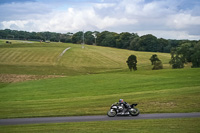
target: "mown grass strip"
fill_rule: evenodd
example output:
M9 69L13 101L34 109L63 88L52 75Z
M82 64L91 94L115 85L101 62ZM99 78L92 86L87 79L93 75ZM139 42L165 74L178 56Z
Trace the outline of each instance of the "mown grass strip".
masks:
M36 133L41 133L39 132L46 133L44 132L59 133L65 132L70 133L103 133L101 132L108 133L112 132L141 133L173 133L196 133L200 131L200 118L177 118L175 119L165 119L143 120L127 120L119 121L89 122L66 123L44 124L19 125L15 126L1 126L0 128L0 132L7 133L13 133L11 132L19 133L23 132Z

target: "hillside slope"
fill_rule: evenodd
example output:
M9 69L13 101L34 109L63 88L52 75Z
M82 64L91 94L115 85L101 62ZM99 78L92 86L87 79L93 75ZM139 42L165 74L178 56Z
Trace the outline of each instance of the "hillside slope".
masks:
M142 69L151 69L151 64L149 59L153 53L151 52L139 52L127 50L113 48L96 46L86 45L84 49L82 49L81 45L74 44L58 43L46 43L32 42L12 41L12 44L7 44L2 41L0 43L0 73L9 74L23 74L46 75L72 75L83 74L104 72L109 71L124 70L128 70L127 66L126 61L129 55L134 54L138 57L138 66L139 70ZM170 58L170 54L164 53L156 53L163 63L165 68L170 68L168 63ZM60 55L67 47L72 47L68 50L60 57Z

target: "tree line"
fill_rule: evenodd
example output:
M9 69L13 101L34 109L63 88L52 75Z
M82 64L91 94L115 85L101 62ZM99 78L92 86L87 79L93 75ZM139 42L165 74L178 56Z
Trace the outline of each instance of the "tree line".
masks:
M190 67L195 68L199 68L200 66L200 41L197 43L184 43L181 45L175 48L172 48L171 51L171 58L169 62L173 69L182 68L184 68L184 64L190 63L193 65ZM163 65L161 60L158 58L157 54L153 54L149 60L151 61L151 63L153 66L152 70L156 70L163 69ZM134 55L130 55L127 60L126 62L131 72L133 70L136 71L137 69L137 57Z
M184 68L184 64L188 63L192 63L192 68L195 68L200 67L200 41L197 43L184 43L179 46L175 48L172 48L171 51L171 59L169 63L172 65L172 68Z
M157 52L171 53L171 48L174 48L179 46L184 43L196 43L199 41L183 40L177 40L158 38L157 37L150 34L140 36L136 33L132 33L126 32L119 33L106 31L100 32L96 31L92 32L90 31L88 31L84 33L85 43L89 45L90 45L94 44L95 40L94 36L92 35L94 34L97 36L96 41L96 45L100 46L113 47L122 49L126 49L138 51ZM80 31L72 35L72 43L79 44L83 42L83 38L82 37L83 33L84 32Z
M171 58L169 62L169 63L172 67L174 69L180 68L184 68L184 65L188 63L190 63L193 65L190 67L195 68L199 68L200 66L200 41L196 43L191 43L187 42L180 45L180 46L172 48L171 51ZM163 69L162 61L158 58L157 54L153 54L149 60L151 61L151 63L153 66L152 70L156 70ZM137 70L137 57L134 55L130 55L127 60L126 62L131 72L133 69L134 71Z
M70 43L79 44L83 43L83 38L85 44L92 45L94 44L100 46L113 47L117 48L133 50L138 51L160 52L170 53L172 48L175 48L180 46L185 43L196 43L199 41L183 40L173 40L169 39L169 40L161 38L157 38L157 37L150 34L140 36L136 33L132 33L126 32L119 33L106 31L100 32L96 31L92 32L93 31L87 31L85 32L81 31L74 33L69 32L67 33L44 32L34 32L20 31L14 30L6 29L4 30L0 30L0 39L5 39L26 40L38 40L58 42L63 42ZM83 37L84 34L84 39Z
M69 43L73 42L71 40L73 33L67 32L69 33L64 34L52 32L33 32L21 31L6 29L4 30L0 30L0 39L5 39L22 40L29 40L38 41L42 40L45 41L60 42L64 42Z

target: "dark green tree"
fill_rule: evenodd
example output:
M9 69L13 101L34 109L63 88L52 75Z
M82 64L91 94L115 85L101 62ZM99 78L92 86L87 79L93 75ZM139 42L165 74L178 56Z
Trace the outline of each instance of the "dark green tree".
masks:
M167 51L168 41L166 39L160 38L159 40L158 38L157 51L158 52L170 52L170 50Z
M150 60L153 66L154 61L159 61L159 59L157 55L158 54L153 54L150 59Z
M176 49L175 48L171 50L171 59L169 63L173 66L171 67L175 69L178 68L184 68L184 63L186 63L186 61L183 55L178 53Z
M200 67L200 40L198 43L194 45L194 52L191 56L192 66L192 68Z
M157 60L159 61L154 61L153 65L154 65L152 69L152 70L156 70L163 69L163 65L161 60Z
M86 31L84 35L85 39L85 43L89 45L92 45L95 41L95 39L93 35L92 36L93 32L89 31L87 31L87 33Z
M178 48L177 46L177 52L179 55L183 55L183 59L184 58L186 62L191 62L191 56L194 52L193 48L194 46L193 47L191 43L185 43L181 44Z
M116 47L116 39L118 39L119 35L116 33L114 32L104 31L98 34L97 35L97 45L101 46Z
M136 71L137 69L137 57L134 55L130 55L127 60L126 62L131 72L133 70Z
M119 34L119 37L116 41L116 46L117 48L130 49L130 44L132 40L136 37L138 37L138 35L133 33L125 32L123 32Z
M97 35L97 45L102 46L106 45L104 44L103 43L104 39L105 39L107 34L109 34L109 31L104 31L100 33Z
M142 36L141 35L139 42L138 41L139 45L139 49L137 50L142 51L148 51L157 52L158 41L156 37L150 34Z
M156 54L155 54L151 56L150 60L153 66L152 70L164 69L163 68L163 66L161 61Z
M72 39L72 43L79 44L81 44L83 41L83 33L84 32L80 31L78 32L74 34L73 33Z
M138 37L140 36L136 37L133 39L132 40L130 43L130 45L129 49L138 51L140 47L139 41L140 43L140 37Z

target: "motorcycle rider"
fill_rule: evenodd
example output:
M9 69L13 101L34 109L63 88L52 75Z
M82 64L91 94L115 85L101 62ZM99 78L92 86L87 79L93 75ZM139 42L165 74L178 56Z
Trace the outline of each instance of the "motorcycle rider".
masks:
M122 99L119 99L119 104L123 104L127 112L128 108L130 108L130 105Z
M111 105L110 109L107 113L107 114L109 117L113 117L117 115L121 115L124 116L122 115L130 116L128 115L134 116L138 116L140 112L137 108L134 107L138 105L136 104L132 104L130 105L122 99L119 99L119 102L116 102Z

